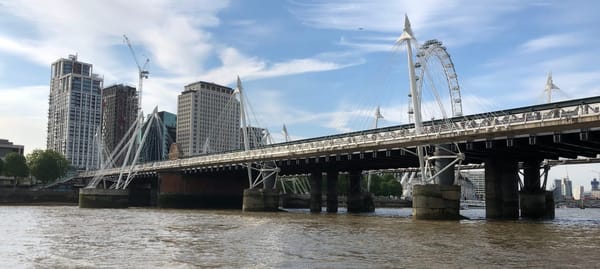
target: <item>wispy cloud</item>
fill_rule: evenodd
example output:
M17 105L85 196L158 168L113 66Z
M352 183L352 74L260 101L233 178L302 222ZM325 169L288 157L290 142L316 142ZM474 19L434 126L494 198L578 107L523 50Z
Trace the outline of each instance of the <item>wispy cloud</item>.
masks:
M561 34L555 34L544 36L530 40L521 45L520 49L527 53L537 52L550 49L562 48L575 47L580 45L585 42L582 37L577 34L571 33L565 33Z

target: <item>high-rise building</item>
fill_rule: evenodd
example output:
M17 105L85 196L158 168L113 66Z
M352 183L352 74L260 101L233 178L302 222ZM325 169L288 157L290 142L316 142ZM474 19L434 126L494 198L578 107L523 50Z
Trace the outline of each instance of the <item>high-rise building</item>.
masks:
M102 144L103 156L108 157L116 148L124 138L122 145L126 145L126 141L133 135L133 131L127 136L128 129L137 121L138 105L138 100L136 88L121 84L117 84L103 89L102 94ZM115 159L115 166L121 166L125 157Z
M249 149L254 149L266 145L265 137L268 131L264 128L256 127L247 126L249 127L246 127L247 133L248 135ZM244 150L243 131L244 127L243 126L240 130L240 148Z
M474 190L474 195L480 200L485 200L485 174L483 169L474 169L470 170L460 170L460 174L464 177L469 179L473 184Z
M600 180L599 182L596 178L592 178L594 179L591 182L591 189L592 191L596 190L600 190L599 188L600 182Z
M564 178L563 180L564 194L565 199L574 199L573 193L572 180L571 182L568 178Z
M51 149L63 154L73 167L77 169L95 169L98 165L97 144L95 140L101 124L101 92L103 79L93 72L91 64L79 62L76 55L70 55L68 59L62 58L53 63L51 67L51 73L47 135L47 149Z
M553 192L554 200L557 201L562 201L563 199L563 190L562 181L559 179L555 179L554 182L554 194Z
M216 152L220 152L239 149L240 117L240 102L234 98L234 90L228 87L206 82L200 81L185 86L184 90L178 97L177 128L177 135L176 140L184 156L191 156Z
M164 111L157 112L158 122L154 119L149 118L147 122L145 123L144 128L151 128L148 133L144 146L142 158L142 162L167 160L170 147L176 141L176 132L177 116L172 113Z

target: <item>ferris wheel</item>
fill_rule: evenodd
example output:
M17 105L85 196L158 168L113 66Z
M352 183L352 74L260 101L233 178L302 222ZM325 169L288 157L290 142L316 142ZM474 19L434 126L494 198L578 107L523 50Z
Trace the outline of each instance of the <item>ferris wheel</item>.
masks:
M451 117L463 116L460 88L453 62L445 47L439 40L429 40L419 47L417 54L415 66L417 93L419 103L423 104L423 95L430 94L435 101L430 104L439 108L437 109L428 109L423 112L428 112L432 118L439 117L445 119L449 117L447 112L451 112ZM409 97L409 122L414 122L414 111L412 103ZM446 108L449 101L450 109Z

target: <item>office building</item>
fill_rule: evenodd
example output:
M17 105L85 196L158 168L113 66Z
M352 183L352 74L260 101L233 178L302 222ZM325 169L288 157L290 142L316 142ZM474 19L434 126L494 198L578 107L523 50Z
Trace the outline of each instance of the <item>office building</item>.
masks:
M563 188L561 179L555 179L554 182L554 194L553 192L554 200L557 201L562 201L564 198Z
M564 198L569 200L573 200L574 198L573 193L572 180L571 182L568 178L564 178L563 181L564 193Z
M461 176L467 178L473 185L473 189L474 195L477 199L481 200L485 200L485 174L483 169L472 169L470 170L460 170L460 172Z
M148 127L148 124L152 124L148 133L144 147L141 162L146 162L167 160L170 148L173 143L175 143L176 137L176 132L177 116L172 113L164 111L157 112L158 121L154 119L149 118L147 122L145 123L144 128Z
M240 104L234 95L234 90L228 87L207 82L199 81L186 86L183 92L178 96L177 127L177 135L176 140L184 156L189 156L234 150L239 149L240 125Z
M246 128L248 136L249 148L249 149L253 149L258 148L267 144L267 140L266 142L267 136L267 131L265 128L253 127L250 126L246 127ZM244 128L243 126L240 130L240 149L244 149L244 140L243 133Z
M24 154L24 146L22 145L14 145L13 143L6 139L0 139L0 159L4 159L5 156L10 153L14 152L19 154L22 155Z
M104 158L108 158L123 139L122 148L133 134L133 132L127 135L129 129L136 122L138 113L138 100L136 88L122 84L118 84L103 89L102 94L102 148ZM121 166L125 157L123 156L114 160L116 166Z
M63 154L73 167L77 169L96 169L99 163L97 142L95 139L100 130L101 120L101 92L103 81L101 77L94 73L92 64L79 62L76 55L70 55L68 59L62 58L53 63L51 67L51 74L47 132L47 149L51 149Z

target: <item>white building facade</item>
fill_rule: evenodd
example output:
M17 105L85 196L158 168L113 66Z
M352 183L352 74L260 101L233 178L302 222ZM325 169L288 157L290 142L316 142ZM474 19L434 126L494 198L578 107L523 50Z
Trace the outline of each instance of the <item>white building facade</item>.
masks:
M176 140L184 156L192 156L240 149L239 136L240 138L240 104L234 95L234 90L228 87L202 81L186 85L184 91L178 96L177 129Z
M51 149L63 154L73 167L77 169L96 169L99 164L96 139L101 123L101 93L104 79L93 73L93 66L87 63L79 62L76 55L70 55L68 59L62 58L53 63L51 67L51 73L47 135L47 149Z

